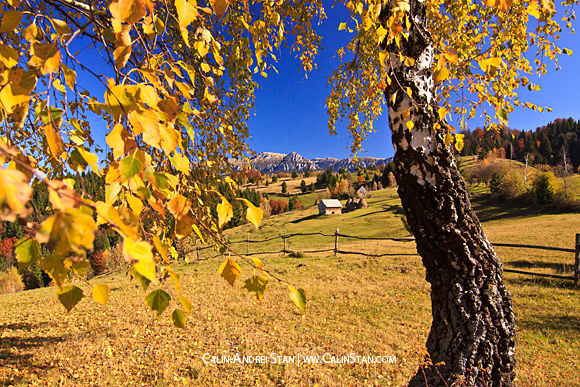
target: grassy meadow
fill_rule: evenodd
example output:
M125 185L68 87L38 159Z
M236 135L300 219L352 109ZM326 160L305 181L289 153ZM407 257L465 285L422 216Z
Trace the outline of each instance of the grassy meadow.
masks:
M391 255L378 258L361 255L306 254L298 259L278 254L260 255L260 259L275 274L306 290L309 311L304 316L290 300L287 286L272 279L261 303L241 288L244 280L253 274L253 269L241 263L242 273L233 289L216 273L223 258L205 249L199 262L191 249L190 263L180 262L174 264L182 279L182 292L192 300L192 314L183 330L174 328L168 318L175 305L171 305L160 319L146 307L140 285L121 272L94 279L92 283L106 283L111 287L110 300L105 308L88 297L67 315L57 299L53 287L0 296L0 385L77 386L401 386L416 372L424 355L424 347L431 321L429 286L424 280L424 268L412 242L361 241L339 238L339 249ZM570 281L541 279L506 272L505 277L513 296L518 325L517 386L580 386L580 305L580 289ZM373 237L408 237L401 219L403 212L394 188L371 192L368 208L341 215L318 216L314 207L264 219L259 231L248 224L225 232L230 241L259 240L292 233L320 232L332 235L337 228L343 234ZM580 217L576 214L556 214L541 212L537 208L485 199L483 186L473 186L473 202L491 242L531 244L573 248L575 233L580 232ZM497 248L505 267L571 275L574 254L505 248ZM333 363L297 364L296 356L348 356L352 353L356 356L396 356L396 363L378 364L352 363ZM288 250L301 251L334 247L334 237L303 236L289 239ZM266 356L269 362L246 364L203 363L213 356L233 356ZM277 239L265 244L250 244L251 252L283 250L282 239ZM246 252L245 243L233 245L241 254ZM80 283L86 295L90 295L90 286Z

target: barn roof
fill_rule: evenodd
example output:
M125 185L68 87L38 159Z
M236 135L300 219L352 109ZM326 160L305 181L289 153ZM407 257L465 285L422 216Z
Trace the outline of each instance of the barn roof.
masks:
M343 207L339 200L335 199L323 199L321 203L324 204L325 207L330 208L335 208L339 207L341 208Z

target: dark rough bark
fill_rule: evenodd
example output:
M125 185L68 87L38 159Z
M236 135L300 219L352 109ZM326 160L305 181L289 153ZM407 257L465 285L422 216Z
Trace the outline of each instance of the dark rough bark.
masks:
M391 55L390 77L391 82L385 93L389 106L389 117L393 143L395 147L395 174L399 187L399 192L408 222L416 239L417 249L426 268L426 279L431 285L431 292L433 321L427 344L429 356L435 366L420 368L409 386L446 386L457 385L480 386L511 386L514 375L515 354L515 322L510 295L503 281L502 266L471 207L464 181L458 171L454 157L443 141L442 130L433 130L438 119L432 75L433 61L430 36L423 26L425 13L423 3L412 0L410 13L413 21L408 41L402 38L400 48L393 44L385 48L396 55ZM415 65L409 68L397 60L398 51L416 60ZM409 109L414 127L410 131L405 124L407 120L401 113ZM383 22L388 19L390 5L386 4L381 15ZM411 87L411 98L403 91ZM394 104L391 97L396 93Z

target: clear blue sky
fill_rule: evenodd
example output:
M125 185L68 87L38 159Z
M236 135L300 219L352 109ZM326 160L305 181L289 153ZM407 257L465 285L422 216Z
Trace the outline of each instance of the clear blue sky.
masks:
M350 157L349 138L344 125L339 125L339 136L330 137L327 128L327 117L324 102L330 91L326 80L338 63L333 57L337 48L347 43L350 35L345 31L338 31L339 22L348 20L349 15L344 5L338 4L334 9L326 8L328 18L318 28L319 33L323 38L324 49L317 59L318 69L311 72L305 80L303 72L299 72L299 61L286 51L282 52L277 67L279 74L270 71L267 80L257 78L262 89L257 91L254 115L249 122L252 149L257 152L267 151L281 153L289 153L294 151L308 158L319 157L330 157L341 158ZM580 40L566 31L560 41L561 46L572 49L574 53L572 57L564 55L560 56L561 70L555 71L552 63L548 65L548 74L538 79L528 78L543 87L540 92L530 92L525 88L521 88L521 100L533 102L553 109L552 113L537 113L529 109L518 108L510 116L509 127L528 131L561 117L580 119ZM385 111L375 124L378 133L371 134L362 147L368 152L358 155L376 157L390 157L394 155ZM483 122L475 118L469 126L473 129ZM532 63L534 59L530 54L529 58Z

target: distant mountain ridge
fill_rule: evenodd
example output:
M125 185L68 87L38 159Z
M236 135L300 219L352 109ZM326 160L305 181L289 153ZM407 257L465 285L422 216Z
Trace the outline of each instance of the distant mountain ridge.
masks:
M311 160L298 154L296 151L289 154L284 154L269 152L262 152L250 159L250 165L255 169L265 173L294 172L305 172L309 167L311 171L323 171L332 166L335 171L344 168L350 172L356 171L358 166L365 168L375 165L377 166L388 164L393 158L385 158L359 157L356 164L347 158L343 159L329 158L314 158ZM229 160L236 170L243 168L243 163L237 160Z

